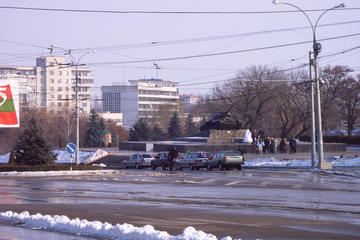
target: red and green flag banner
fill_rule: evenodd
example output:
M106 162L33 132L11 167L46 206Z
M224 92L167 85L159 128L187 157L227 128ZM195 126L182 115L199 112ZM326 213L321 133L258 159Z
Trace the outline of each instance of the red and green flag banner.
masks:
M4 81L0 80L0 128L6 128L19 127L19 103L18 98L19 100L18 89L18 85L17 81Z

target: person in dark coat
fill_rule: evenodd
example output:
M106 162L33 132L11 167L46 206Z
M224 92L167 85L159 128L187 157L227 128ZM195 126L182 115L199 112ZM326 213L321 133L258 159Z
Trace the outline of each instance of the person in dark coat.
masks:
M264 150L263 148L264 153L270 153L270 142L271 144L270 139L270 138L268 135L264 140Z
M297 144L295 139L293 138L292 137L289 141L290 154L295 154L296 152L296 146Z
M173 150L172 148L168 155L169 166L169 170L172 170L173 168L173 164L174 160L178 158L178 153L175 146L174 148L173 146Z
M286 142L284 138L282 138L279 145L279 152L282 153L286 153Z

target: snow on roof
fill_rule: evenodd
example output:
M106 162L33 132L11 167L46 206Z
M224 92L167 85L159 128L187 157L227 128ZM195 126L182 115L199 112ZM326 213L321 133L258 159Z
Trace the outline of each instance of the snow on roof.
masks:
M85 236L89 236L104 239L119 239L136 240L140 239L145 240L217 240L216 236L201 231L197 231L194 227L186 227L181 235L173 236L166 232L155 230L153 226L149 225L138 227L126 223L113 225L106 222L104 223L97 221L90 221L83 219L71 219L68 217L63 215L61 216L57 215L53 216L49 215L43 215L39 213L31 215L26 211L19 213L9 211L5 212L0 212L0 221L28 228L45 230ZM229 237L222 238L222 240L230 240L233 238Z

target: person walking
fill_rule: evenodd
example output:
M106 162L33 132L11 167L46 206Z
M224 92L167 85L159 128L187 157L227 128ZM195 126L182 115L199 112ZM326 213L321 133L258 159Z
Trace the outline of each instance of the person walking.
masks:
M271 143L270 138L268 135L264 140L264 153L270 153L270 145Z
M174 160L178 158L178 153L175 146L174 148L173 146L173 150L172 148L168 155L169 167L170 172L172 169L173 171L173 166Z
M286 153L286 142L284 138L282 138L280 142L279 148L279 152L282 153Z
M290 154L295 154L296 152L296 146L297 144L295 139L293 138L292 137L289 141Z

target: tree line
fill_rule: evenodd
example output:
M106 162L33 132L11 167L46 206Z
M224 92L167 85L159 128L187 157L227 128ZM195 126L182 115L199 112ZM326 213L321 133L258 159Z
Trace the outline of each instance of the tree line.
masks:
M126 130L112 121L105 121L93 109L89 116L80 116L80 147L102 147L101 137L105 129L112 133L112 145L117 146L119 141L145 141L152 140L157 141L166 140L181 136L191 136L200 132L200 127L205 120L210 120L216 112L223 112L231 108L230 113L240 121L243 128L252 130L257 129L264 129L266 134L276 137L298 137L304 135L309 135L311 106L310 99L309 75L307 71L285 71L264 66L254 66L240 70L234 78L217 85L208 95L202 96L200 101L192 107L190 113L185 113L181 103L179 109L174 109L169 106L165 105L155 111L147 118L138 120L130 130ZM323 83L321 87L322 124L324 131L336 129L345 129L349 133L360 125L360 75L354 75L348 66L327 66L319 70L319 76ZM36 109L25 107L21 109L21 123L19 129L0 128L0 153L5 153L13 150L17 143L19 134L30 124L33 118L39 122L45 133L49 142L56 148L64 148L67 143L75 141L75 118L72 112L53 113L42 109ZM198 121L194 122L195 117Z
M237 118L242 124L243 128L252 129L264 129L266 133L272 136L283 137L297 137L308 134L311 126L310 117L311 111L310 92L310 84L308 72L299 70L290 72L264 66L253 66L239 71L235 78L217 85L210 94L203 98L203 99L194 110L196 114L204 116L223 111L232 105L231 114ZM346 66L327 66L319 70L319 77L322 81L321 88L321 99L322 125L324 131L339 129L346 129L348 134L360 125L360 75L353 75L351 69Z

